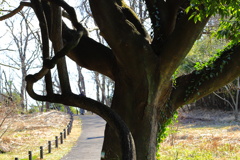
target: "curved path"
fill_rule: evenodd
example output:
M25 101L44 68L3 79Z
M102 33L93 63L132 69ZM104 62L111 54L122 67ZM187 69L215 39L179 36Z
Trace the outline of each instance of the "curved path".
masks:
M82 132L80 137L77 142L77 143L66 156L65 156L60 160L99 160L101 156L101 152L104 134L104 131L106 122L100 117L96 115L81 115L80 117L82 124Z

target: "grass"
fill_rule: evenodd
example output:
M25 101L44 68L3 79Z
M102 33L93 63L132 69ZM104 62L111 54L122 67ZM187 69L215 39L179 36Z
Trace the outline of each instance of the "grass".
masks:
M158 153L157 159L162 160L240 160L240 122L229 122L207 121L200 121L198 120L193 122L185 123L180 122L171 127L175 130L171 133L170 131L169 137L162 143Z
M16 157L22 160L28 159L28 151L32 151L33 159L38 160L39 158L39 147L43 145L44 155L44 159L51 160L58 160L68 153L77 140L80 135L81 130L80 127L80 119L75 117L74 118L73 126L72 131L68 137L63 141L63 145L59 143L59 147L55 148L54 144L55 136L60 136L60 132L63 132L63 129L66 128L67 124L69 121L69 116L61 112L52 111L47 113L39 114L27 115L16 117L14 117L15 121L8 119L8 121L12 123L8 130L1 139L1 143L5 148L8 147L10 151L2 154L0 154L0 159L8 160L12 160ZM50 140L52 141L52 153L48 154L47 145ZM4 126L8 126L7 122Z

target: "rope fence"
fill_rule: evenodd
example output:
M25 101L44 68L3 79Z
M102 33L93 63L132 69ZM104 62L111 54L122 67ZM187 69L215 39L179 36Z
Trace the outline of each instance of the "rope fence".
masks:
M48 153L52 153L52 149L54 148L58 148L59 144L63 144L64 141L71 132L73 123L73 113L71 112L69 112L70 116L70 120L67 126L63 130L63 132L60 132L59 136L55 136L55 140L48 141L48 143L46 145L42 146L40 146L38 152L37 150L33 151L28 151L28 158L29 160L33 160L33 155L35 155L34 158L35 160L35 156L36 158L39 157L41 159L43 159L44 156L44 149L46 150L47 148L47 152L45 152L45 153L50 154ZM16 156L14 160L22 160L17 157ZM37 155L37 157L36 156Z

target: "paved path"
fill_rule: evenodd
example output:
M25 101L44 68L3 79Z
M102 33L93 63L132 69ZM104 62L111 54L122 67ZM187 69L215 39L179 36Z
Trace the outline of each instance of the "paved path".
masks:
M96 115L82 115L84 116L80 116L82 123L82 132L80 137L77 142L77 143L68 154L61 159L62 160L99 160L100 158L102 146L103 138L104 136L105 122L102 118Z

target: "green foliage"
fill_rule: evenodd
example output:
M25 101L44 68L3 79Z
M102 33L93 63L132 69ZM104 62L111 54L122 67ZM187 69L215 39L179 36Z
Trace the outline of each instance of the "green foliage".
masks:
M229 39L234 41L232 42L238 43L236 42L240 42L240 17L239 19L233 18L235 19L232 19L228 18L230 19L223 20L220 22L220 26L216 33L213 34L218 38L224 38Z
M21 102L21 98L19 93L14 92L13 94L12 92L12 98L14 103L18 106L19 106Z
M14 104L16 106L20 106L21 102L21 98L19 93L17 92L13 92L13 94L12 92L10 96L8 93L2 93L1 97L2 95L2 98L0 104L1 105L6 105L6 106Z
M193 19L195 23L202 20L202 19L213 15L220 15L220 26L218 30L217 30L215 34L218 38L222 38L224 37L231 40L235 43L240 42L240 35L239 33L240 27L239 23L240 19L240 0L215 0L217 1L209 0L192 0L190 1L191 5L185 10L189 14L191 10L192 12L191 17L190 15L189 19Z
M67 112L66 108L63 104L53 103L50 108L51 109L55 109L63 112ZM69 107L72 113L75 114L77 113L77 108L75 107L70 107L72 106Z
M158 132L157 141L157 148L159 151L160 145L166 138L167 137L172 133L176 131L171 130L171 128L169 126L175 123L177 123L178 114L177 110L173 115L173 117L168 119L167 120L165 123L160 125L159 134ZM158 151L157 154L159 153ZM162 114L164 114L163 112ZM157 156L159 156L158 154Z
M191 5L186 9L187 14L192 8L194 11L191 17L189 18L192 18L199 17L195 19L197 20L214 15L218 14L222 17L232 16L239 17L239 6L240 0L214 0L216 1L210 0L192 0L190 1Z
M29 113L32 114L30 113L40 112L40 106L31 105L30 108L29 110L28 108L28 113Z
M234 44L231 44L222 51L220 51L213 56L214 57L210 58L208 62L200 64L201 63L197 63L197 65L195 65L196 70L192 73L196 75L197 79L197 81L193 79L191 83L189 85L185 93L185 96L184 101L186 101L188 97L192 94L197 92L198 95L202 94L198 91L199 86L201 85L207 80L211 79L215 77L218 77L219 73L221 73L223 70L226 64L228 64L231 59L232 49L234 48ZM213 63L217 61L219 62L217 63ZM223 54L223 53L227 53L228 54ZM200 75L202 76L197 76Z
M223 50L220 50L210 58L209 59L207 62L203 63L196 62L195 66L194 66L196 70L199 70L197 71L204 69L208 70L212 70L216 68L215 67L214 63L217 59L221 57L221 56L224 52L228 52L229 49L233 47L233 44L228 44L230 45ZM230 55L231 53L230 51L227 57L224 57L226 58L222 60L222 64L218 67L220 67L220 73L224 67L224 66L229 62L227 61L231 59Z
M77 109L79 108L74 107L70 107L70 109L73 114L77 114Z
M64 112L65 110L64 105L63 104L53 103L50 108L50 109L54 109Z
M211 63L219 56L219 52L227 45L228 41L221 39L216 39L215 37L207 36L209 35L205 36L204 36L197 41L195 43L193 47L190 51L188 55L181 64L177 70L177 76L190 73L194 71L195 69L199 70L203 68L204 64L207 65L211 62ZM216 52L217 50L217 54ZM210 58L210 62L209 60Z

